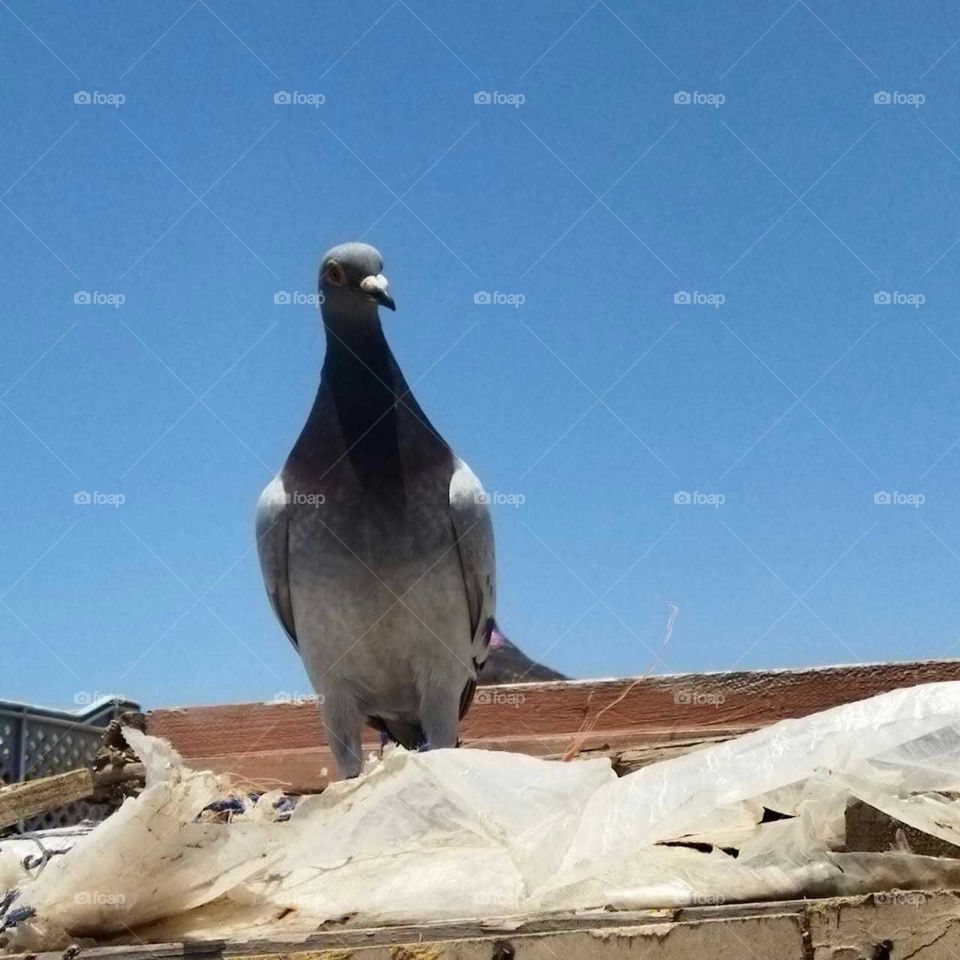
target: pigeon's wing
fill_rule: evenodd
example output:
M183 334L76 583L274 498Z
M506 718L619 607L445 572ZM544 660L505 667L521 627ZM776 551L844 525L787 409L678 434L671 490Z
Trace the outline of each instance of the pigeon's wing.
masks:
M474 662L479 667L486 660L495 611L495 562L493 528L488 505L488 499L479 481L467 465L457 459L449 490L450 513L464 584L470 619L472 642L471 651Z
M278 475L264 490L259 500L256 513L256 532L258 552L264 584L274 612L295 648L300 650L295 630L288 575L288 500L282 480Z

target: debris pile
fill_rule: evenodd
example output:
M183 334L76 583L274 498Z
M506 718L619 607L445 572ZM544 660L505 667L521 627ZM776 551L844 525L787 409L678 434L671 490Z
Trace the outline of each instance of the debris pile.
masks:
M933 837L949 850L960 844L960 681L901 689L773 726L617 777L606 759L559 763L503 752L460 750L408 753L398 748L369 763L363 775L293 804L278 791L250 795L213 773L188 769L167 742L130 728L123 733L146 770L146 788L63 854L30 871L0 841L0 922L11 950L61 949L72 943L110 943L197 938L257 938L293 935L348 916L355 925L510 916L607 907L620 910L960 886L960 860L913 851L909 837ZM850 802L864 804L900 824L891 851L846 848Z

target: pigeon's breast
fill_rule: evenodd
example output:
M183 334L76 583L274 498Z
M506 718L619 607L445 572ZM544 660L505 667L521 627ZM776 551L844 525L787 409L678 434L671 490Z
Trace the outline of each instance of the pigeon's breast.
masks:
M434 470L428 476L410 476L402 498L348 483L331 484L311 502L291 503L289 566L292 602L301 652L315 687L321 687L334 671L338 680L356 684L358 698L383 714L394 712L400 715L415 707L412 698L424 665L450 660L442 669L465 677L469 675L471 632L459 558L449 514L449 479Z

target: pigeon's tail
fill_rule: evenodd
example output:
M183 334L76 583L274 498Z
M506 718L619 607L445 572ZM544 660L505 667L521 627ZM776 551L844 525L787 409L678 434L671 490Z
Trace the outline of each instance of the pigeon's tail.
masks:
M396 720L386 721L378 717L368 717L367 721L370 726L384 734L392 741L411 751L421 749L426 743L426 737L422 728L419 724Z
M510 642L500 629L494 618L490 618L488 625L488 645L490 649L496 649L505 645L510 645Z
M543 682L568 679L565 675L529 658L503 633L496 622L492 618L489 622L486 655L482 671L478 676L478 682L483 685L543 681Z

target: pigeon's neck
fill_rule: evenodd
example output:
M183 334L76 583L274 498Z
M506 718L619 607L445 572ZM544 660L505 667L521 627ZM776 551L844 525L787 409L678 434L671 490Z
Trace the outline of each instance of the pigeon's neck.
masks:
M348 468L366 489L379 491L392 504L405 502L406 471L435 463L446 463L453 455L415 400L387 343L377 313L370 317L352 318L346 323L324 315L326 350L319 389L307 421L284 468L300 484L325 477L336 467Z
M324 475L339 462L350 463L363 484L403 492L399 421L408 406L415 406L406 383L388 345L378 317L369 318L352 319L350 323L338 323L325 317L326 351L319 389L311 412L288 462L288 468L297 473Z
M326 352L322 372L322 383L327 386L341 410L355 409L380 414L395 406L397 400L409 392L407 385L389 347L378 316L375 312L372 317L341 323L325 318Z

